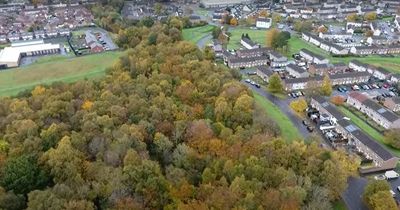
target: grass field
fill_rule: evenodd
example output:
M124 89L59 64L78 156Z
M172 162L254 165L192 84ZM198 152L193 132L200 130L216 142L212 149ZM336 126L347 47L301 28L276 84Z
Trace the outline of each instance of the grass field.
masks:
M353 123L370 136L390 151L390 152L398 157L400 157L400 150L393 148L389 146L384 143L384 136L376 130L354 114L349 110L342 106L339 107L339 109L344 115L350 118Z
M195 44L205 36L211 33L215 26L209 25L204 25L206 26L197 27L193 28L183 29L183 39L187 41L189 41Z
M262 45L265 45L266 34L266 30L254 30L249 28L245 28L237 27L236 28L232 28L229 32L231 33L231 35L229 43L227 47L229 49L237 49L241 48L241 46L240 42L242 34L248 34L251 39L256 42Z
M254 92L254 96L256 103L260 105L266 112L268 117L269 117L277 123L281 130L282 135L285 140L289 142L294 140L297 139L301 138L301 136L298 130L292 123L284 113L282 113L280 109L271 102L262 96Z
M340 200L333 203L333 210L347 210L347 208L345 204L342 200Z
M72 82L86 78L95 78L104 75L106 67L111 67L115 60L122 55L123 52L105 52L107 53L97 54L79 57L58 56L51 56L43 57L33 64L23 67L1 71L0 74L0 96L10 96L15 95L19 92L33 87L39 84L50 84L57 81L68 82Z

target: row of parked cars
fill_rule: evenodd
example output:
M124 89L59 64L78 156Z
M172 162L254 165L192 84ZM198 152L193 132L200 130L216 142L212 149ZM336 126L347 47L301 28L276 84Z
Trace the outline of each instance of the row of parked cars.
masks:
M260 85L260 84L257 83L252 80L248 79L246 79L245 82L250 84L258 88L262 87Z
M293 98L297 98L305 95L304 92L300 91L298 91L290 93L287 95Z
M400 174L393 170L389 170L391 171L386 171L385 174L376 175L374 178L376 180L386 180L395 179L399 178ZM395 192L392 190L390 190L390 192L394 198L396 196ZM397 186L396 188L400 193L400 186Z

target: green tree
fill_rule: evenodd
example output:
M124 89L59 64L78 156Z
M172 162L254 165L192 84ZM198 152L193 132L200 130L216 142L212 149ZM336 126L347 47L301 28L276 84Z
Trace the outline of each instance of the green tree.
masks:
M42 188L46 186L49 182L49 178L44 171L39 168L37 161L33 156L25 155L14 158L7 161L2 171L1 181L1 185L7 190L11 190L18 194L26 194L33 190Z
M389 183L385 180L371 180L364 189L363 198L364 201L370 209L397 209L396 206L394 199L392 197L391 193L389 192L391 188L390 187Z
M270 92L275 93L282 93L283 91L283 86L282 81L278 73L274 73L269 79L269 83L267 88Z
M308 106L308 105L305 99L304 98L300 98L300 99L295 100L290 103L290 107L295 111L298 113L303 113Z
M365 20L369 21L373 21L377 19L377 13L375 12L368 12L370 13L366 13L364 17Z
M400 148L400 129L391 129L387 131L386 130L384 137L385 137L384 139L385 143L390 145L395 148Z
M325 75L323 80L321 89L321 93L326 96L330 96L331 95L333 91L332 84L328 75Z

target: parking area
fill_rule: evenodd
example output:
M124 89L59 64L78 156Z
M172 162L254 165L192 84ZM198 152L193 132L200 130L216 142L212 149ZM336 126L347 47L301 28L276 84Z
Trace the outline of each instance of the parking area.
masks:
M117 45L113 41L108 32L100 28L93 27L89 28L85 28L77 31L74 31L72 36L69 40L73 50L76 55L84 55L94 53L98 53L100 52L114 50L118 49Z

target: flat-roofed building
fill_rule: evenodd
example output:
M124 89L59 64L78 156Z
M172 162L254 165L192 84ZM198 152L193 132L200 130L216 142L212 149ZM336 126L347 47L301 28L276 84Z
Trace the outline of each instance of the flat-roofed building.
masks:
M59 53L61 48L59 44L44 43L44 41L42 40L36 40L38 41L20 42L14 43L9 47L4 48L0 53L0 65L5 65L9 68L14 67L18 67L20 63L21 58L25 56L32 56L41 55L54 54Z

